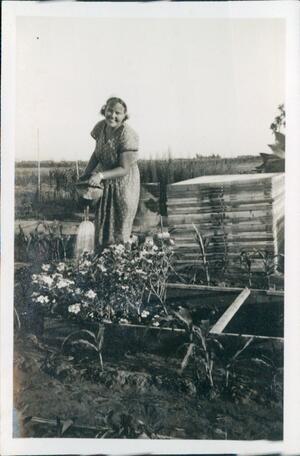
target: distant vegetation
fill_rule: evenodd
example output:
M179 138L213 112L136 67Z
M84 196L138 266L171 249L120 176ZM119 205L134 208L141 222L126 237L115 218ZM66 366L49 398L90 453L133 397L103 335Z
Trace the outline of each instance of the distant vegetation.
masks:
M75 190L75 185L77 178L76 163L72 161L65 161L57 162L48 160L40 163L41 193L37 199L37 188L38 182L37 163L33 161L22 161L16 163L16 175L15 179L16 189L16 208L23 212L26 207L37 207L37 200L39 200L39 210L47 211L47 204L51 205L55 213L61 205L64 214L64 206L69 210L75 210L76 205ZM222 158L216 155L206 157L197 154L196 158L169 159L159 159L139 160L139 166L142 184L155 183L159 184L159 203L162 215L166 215L167 185L183 180L205 175L217 175L249 173L254 172L256 167L261 164L261 158L256 156L243 156L232 158ZM78 162L79 174L82 173L87 163L82 161Z

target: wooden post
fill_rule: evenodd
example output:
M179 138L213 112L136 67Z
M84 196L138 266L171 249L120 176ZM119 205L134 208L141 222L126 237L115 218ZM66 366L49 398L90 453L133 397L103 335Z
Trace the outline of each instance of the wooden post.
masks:
M76 169L77 179L79 179L79 171L78 160L76 160Z
M213 333L220 334L224 329L239 309L249 296L250 294L250 289L246 288L237 296L237 297L234 301L224 313L214 326L212 328L209 333Z
M38 171L38 201L40 201L41 186L40 171L40 162L39 145L39 128L37 128L37 153Z

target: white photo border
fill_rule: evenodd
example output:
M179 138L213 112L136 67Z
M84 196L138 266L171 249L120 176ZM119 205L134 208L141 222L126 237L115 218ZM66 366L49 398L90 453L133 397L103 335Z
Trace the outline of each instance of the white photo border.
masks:
M300 315L299 294L300 262L297 257L300 252L299 230L300 210L295 209L300 193L300 137L299 133L300 107L299 85L300 63L300 13L299 3L294 1L192 2L164 2L144 3L116 2L112 3L100 2L77 3L69 2L41 2L3 1L2 6L2 133L1 144L2 148L1 245L1 388L1 455L80 454L135 454L142 453L165 454L207 454L211 453L262 454L267 453L300 454L300 393L299 389L300 367L299 345L300 337ZM284 442L257 441L179 440L169 441L145 440L49 439L34 439L12 438L12 378L13 356L13 286L14 256L13 252L14 202L15 99L16 73L16 20L18 16L134 18L146 17L183 18L193 17L206 18L282 18L286 20L287 39L286 44L286 102L287 124L286 195L285 215L286 219L286 262L285 277L286 287L285 310L285 325L284 426Z

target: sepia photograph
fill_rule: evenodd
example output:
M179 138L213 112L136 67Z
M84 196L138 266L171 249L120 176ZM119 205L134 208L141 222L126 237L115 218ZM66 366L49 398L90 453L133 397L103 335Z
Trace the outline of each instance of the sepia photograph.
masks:
M74 442L89 440L108 443L119 438L119 455L130 441L155 440L157 444L175 441L196 442L204 441L253 443L260 440L280 446L284 440L286 357L286 257L285 240L286 162L296 150L286 147L287 121L292 114L287 97L288 22L285 14L226 14L224 2L202 11L168 5L161 9L127 9L118 5L24 2L5 2L7 25L13 13L14 21L5 38L13 37L13 98L4 95L12 121L9 133L11 149L3 147L2 164L9 162L12 179L10 209L0 217L10 219L11 256L5 267L11 268L7 287L11 302L7 330L11 332L12 395L11 440Z

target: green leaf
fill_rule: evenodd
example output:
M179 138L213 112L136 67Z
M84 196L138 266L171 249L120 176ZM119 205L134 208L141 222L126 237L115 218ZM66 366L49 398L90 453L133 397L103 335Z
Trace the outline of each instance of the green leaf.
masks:
M96 343L96 339L94 333L88 330L82 329L84 330L81 330L75 331L68 335L64 340L61 347L61 349L62 351L65 345L70 339L76 335L82 334L86 334L89 335Z
M190 357L192 356L195 345L196 344L193 343L189 344L186 354L181 364L181 373L187 367Z
M67 420L63 421L63 427L62 425L61 435L63 435L74 423L74 421L69 419L70 420Z
M260 358L251 358L251 362L255 363L255 364L264 366L270 368L274 367L273 366L267 362Z
M92 349L94 352L95 350L98 354L98 350L97 347L90 342L84 339L77 339L79 340L72 341L71 344L73 346L79 345L85 347L83 348Z
M25 418L24 416L23 423L24 425L31 421L32 420L32 416L26 416Z
M189 328L192 324L192 319L190 314L188 310L183 308L178 311L174 311L174 315L181 321Z

